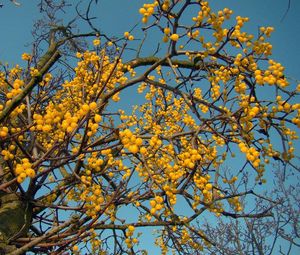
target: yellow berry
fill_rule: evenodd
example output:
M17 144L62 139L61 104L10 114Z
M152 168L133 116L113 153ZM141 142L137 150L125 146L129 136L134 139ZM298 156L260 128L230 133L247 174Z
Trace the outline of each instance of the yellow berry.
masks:
M131 225L128 226L128 231L133 232L135 229L135 227Z
M88 112L90 108L88 104L84 104L82 105L82 109L84 112Z
M139 150L138 146L134 144L135 145L130 145L128 149L131 153L135 153L134 154L138 152Z
M168 36L164 36L162 40L162 41L166 43L167 41L168 43Z
M97 103L96 102L92 102L89 104L89 108L93 111L97 109Z
M0 132L0 137L4 138L5 137L7 136L7 132L6 132L2 130Z
M179 35L177 34L172 34L170 37L171 40L174 41L178 41L179 37Z
M28 177L33 178L35 177L35 171L31 168L29 168L25 170L25 172Z
M93 39L93 45L96 46L100 45L100 40L99 39L95 39L94 41Z
M170 32L171 31L169 27L165 27L167 28L164 28L164 34L168 35Z
M97 123L101 121L102 119L101 115L97 114L95 114L94 119L96 123L97 121Z
M147 153L147 149L145 147L141 147L140 150L141 155L142 154L146 154Z

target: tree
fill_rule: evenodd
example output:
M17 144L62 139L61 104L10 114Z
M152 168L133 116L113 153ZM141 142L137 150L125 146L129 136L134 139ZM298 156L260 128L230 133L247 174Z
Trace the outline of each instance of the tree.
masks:
M284 74L284 66L272 59L272 46L268 39L273 31L273 27L260 27L256 35L245 32L244 25L249 18L237 16L234 20L231 9L212 10L208 1L154 1L140 7L141 23L131 31L126 31L122 37L110 37L95 26L91 11L97 1L90 0L84 7L80 1L76 6L77 18L66 24L58 18L58 13L70 5L65 1L40 1L39 8L46 18L35 23L33 52L21 55L27 66L3 67L0 77L0 139L1 152L0 175L0 248L3 254L23 254L30 251L35 254L147 254L139 236L145 234L145 229L155 227L157 231L155 243L164 255L172 251L177 254L268 254L277 249L288 255L290 250L282 249L282 241L299 248L299 187L295 181L299 172L294 144L300 124L299 85L291 84ZM153 44L153 38L160 38L155 52L149 53L147 47ZM78 24L87 23L89 31L80 32ZM132 105L138 101L131 112L117 104ZM134 33L140 28L144 39L137 40ZM279 170L272 174L267 173L275 162ZM274 193L263 192L274 185Z

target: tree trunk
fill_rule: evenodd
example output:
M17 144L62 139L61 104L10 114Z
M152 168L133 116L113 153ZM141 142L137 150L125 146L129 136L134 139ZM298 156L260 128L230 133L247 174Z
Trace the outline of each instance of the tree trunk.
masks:
M19 237L24 236L28 233L32 218L32 208L29 203L23 199L15 193L5 193L1 192L0 195L0 255L9 253L16 249L15 245L10 245L10 241L14 240Z

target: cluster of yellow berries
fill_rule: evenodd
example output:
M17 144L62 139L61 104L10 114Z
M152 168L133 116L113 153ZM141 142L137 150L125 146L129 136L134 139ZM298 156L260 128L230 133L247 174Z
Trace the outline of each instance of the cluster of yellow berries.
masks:
M175 33L171 34L171 29L169 27L165 27L163 30L164 33L163 42L167 43L170 38L170 40L175 42L179 40L179 35Z
M300 104L292 104L288 103L285 99L284 101L281 96L277 96L276 99L277 103L277 107L275 106L272 107L272 111L273 113L277 112L281 112L290 113L292 111L299 111L300 109Z
M239 42L239 43L236 41L232 41L231 44L233 46L237 48L240 48L240 43L245 43L249 41L253 38L253 35L248 34L245 32L241 32L241 28L243 27L245 22L248 22L249 18L248 17L244 17L238 16L236 18L236 24L234 28L235 28L231 35L231 38L236 39L238 39ZM249 45L250 47L250 44Z
M253 147L251 147L249 148L245 143L241 142L239 143L239 147L241 151L242 152L246 154L246 157L249 162L250 161L255 168L259 167L260 161L260 152L258 151Z
M270 85L272 85L276 84L281 87L285 87L289 85L288 81L284 78L283 74L284 68L281 64L276 62L272 60L269 60L269 66L268 70L264 71L264 72L258 69L254 72L255 77L257 84L262 85L266 83Z
M170 6L171 2L170 0L164 0L161 6L162 10L164 11L168 11L168 10Z
M86 212L85 212L87 216L94 218L99 212L103 207L103 205L108 197L104 198L102 191L101 185L97 184L98 185L93 185L81 186L83 187L83 191L80 195L80 199L85 202L84 209L85 207ZM85 182L90 181L91 176L91 172L87 173L86 172L87 178L80 178L82 179L86 179L82 182L85 184ZM87 170L85 171L89 171L91 170Z
M238 53L235 58L234 63L234 65L240 68L241 70L242 68L240 67L246 67L249 63L249 59L245 57L242 57L244 56L240 53Z
M45 86L50 82L52 78L52 74L51 73L47 73L43 76L43 80L40 82L39 83L40 86Z
M73 131L77 126L78 121L78 117L77 116L73 116L73 118L70 112L67 112L64 117L64 120L63 120L61 125L62 129L68 132L69 133Z
M188 32L187 35L189 37L195 39L199 36L200 32L199 30L196 30L192 32Z
M162 144L162 140L158 138L160 137L156 136L158 135L154 135L154 137L153 135L149 141L149 145L154 149L158 149Z
M99 129L99 125L100 124L91 122L88 124L89 130L87 133L87 136L91 137L92 136L97 133L98 127Z
M135 154L139 152L140 148L140 147L143 143L143 142L142 138L137 137L132 133L130 129L125 129L124 131L120 131L119 133L121 140L121 141L125 148L129 150L131 153Z
M130 41L134 40L134 36L132 35L127 31L125 32L124 33L124 37Z
M6 96L9 100L10 99L16 96L22 92L22 88L24 85L24 81L19 79L16 79L13 83L13 87L10 92L7 93Z
M21 104L15 108L11 114L12 119L13 118L17 116L19 114L23 112L26 107L27 106L23 103L24 104ZM9 100L5 103L8 105L11 101L12 100Z
M208 106L203 104L199 104L199 108L203 113L207 113L209 109L209 107Z
M37 135L37 139L47 148L52 146L54 141L64 139L65 133L71 133L78 128L79 122L85 118L88 113L90 113L89 125L87 135L90 137L97 133L101 118L100 114L95 114L98 107L97 102L93 102L96 95L102 91L101 93L105 93L110 91L118 84L123 84L127 78L123 74L123 64L119 60L117 67L105 53L104 50L99 53L99 56L97 52L86 52L77 54L82 60L78 62L78 66L75 68L76 76L73 80L64 82L62 89L57 91L57 94L55 98L57 100L55 104L51 102L46 107L43 115L37 111L34 115L34 126L30 127L30 131L42 131ZM95 76L102 67L101 73L102 74L99 82L95 83ZM43 81L45 85L51 77L46 74ZM112 98L112 100L119 101L119 95L117 92ZM82 100L82 94L83 88L87 95L85 101ZM52 140L46 138L50 131L53 138ZM103 65L99 66L100 53ZM106 84L104 92L102 90L102 83ZM71 94L76 96L67 96Z
M209 179L210 181L210 176L208 175L201 176L199 173L196 173L194 176L194 182L197 187L202 190L204 190L204 189L208 191L212 190L212 184L208 183Z
M16 127L9 127L9 130L8 127L4 126L3 128L2 126L2 132L3 130L6 134L7 131L7 135L10 131L12 134L19 133L20 133L22 129L20 127L14 128ZM18 136L18 138L20 141L24 139L24 137L22 134ZM0 129L1 131L1 127ZM3 134L4 136L4 133Z
M0 138L4 138L8 135L8 131L9 131L8 127L4 126L2 127L0 127Z
M197 99L202 99L203 97L201 88L195 88L193 92L193 97Z
M252 107L248 106L250 107L244 108L245 115L246 114L245 118L248 120L250 120L257 116L260 111L260 108L257 106Z
M126 237L127 236L132 236L134 232L135 228L134 226L130 225L129 225L127 229Z
M164 190L166 195L167 195L169 201L172 206L176 204L177 200L176 193L176 188L171 186L171 185L166 184L166 185L163 186L163 190Z
M10 160L14 159L14 154L12 153L15 149L15 145L10 145L8 149L9 150L3 150L1 151L1 155L2 155L4 160Z
M192 240L192 239L190 235L188 230L184 228L183 230L182 230L180 243L182 244L186 244L187 243L191 240Z
M32 169L32 165L27 158L23 158L21 164L17 164L15 168L15 173L17 176L17 181L18 183L22 183L26 178L27 177L34 178L35 176L35 172L33 168Z
M249 19L250 18L246 17L237 16L236 19L236 24L235 28L239 29L244 26L244 23L249 21Z
M150 201L150 205L151 207L150 212L151 214L155 214L158 211L162 210L164 207L164 201L162 197L160 196L155 196L155 198L151 200Z
M265 39L262 35L259 39L254 42L252 46L252 51L253 49L254 53L258 55L263 54L266 56L272 55L272 50L273 46L269 42L265 42Z
M167 165L166 170L166 172L173 183L177 182L186 172L185 169L176 164L172 167L169 165Z
M38 69L33 67L31 67L30 70L30 74L32 77L36 77L36 76L40 75L40 73Z
M293 122L296 126L297 125L298 128L300 128L300 109L298 109L297 112L297 116L292 119L292 124Z
M228 82L232 77L232 73L234 73L234 72L233 68L227 68L223 66L220 67L220 68L213 71L213 72L215 76L215 81L217 82L222 81L224 84Z
M178 157L180 160L180 165L188 168L193 169L195 166L196 161L201 160L202 158L202 157L198 151L198 150L190 148L190 149L184 152L179 154Z
M68 132L71 132L77 127L79 119L80 118L84 116L90 111L95 111L97 108L97 104L96 102L92 102L89 104L83 104L77 114L74 116L69 112L67 112L64 116L64 120L63 120L61 125L62 129ZM98 123L102 120L102 118L99 114L95 114L94 117L94 119L95 123L90 123L89 125L90 131L88 132L88 136L90 136L96 132L98 127Z
M260 27L260 32L264 34L268 37L270 37L271 33L274 31L274 27Z
M163 32L164 32L163 42L168 42L169 37L171 30L169 27L165 27L167 28L164 28Z
M32 57L31 55L27 53L23 53L21 57L23 59L21 60L30 61Z
M220 90L220 85L214 81L211 83L211 85L212 99L214 100L218 100L216 99L221 95Z
M234 87L236 92L240 94L244 94L247 88L247 86L245 82L241 82L238 80L236 80L235 87Z
M216 135L212 135L212 139L216 142L217 145L222 146L225 144L225 140L221 137Z
M77 58L83 58L83 60L77 63L77 68L76 66L75 70L78 75L81 74L82 71L85 71L81 68L86 68L88 63L94 64L98 62L100 59L100 55L99 57L95 51L88 52L90 51L87 51L83 53L77 52L76 55ZM68 84L68 80L65 84L66 85Z
M138 239L136 238L132 238L133 235L135 230L135 227L131 225L129 225L126 232L126 235L127 239L126 237L125 242L128 248L132 248L134 244L138 243Z
M31 128L31 131L37 130L39 131L48 132L52 130L52 125L51 125L53 121L52 116L48 115L43 116L39 114L34 114L33 117L34 120L36 125ZM59 121L60 119L61 118L57 119Z
M148 3L149 4L144 4L142 8L139 9L139 12L142 16L143 14L142 21L143 23L147 23L150 16L151 17L154 13L156 5L157 7L158 5L158 1L154 1L156 2L150 4Z
M95 157L89 157L87 160L88 164L88 168L89 166L90 168L96 170L94 171L99 171L101 170L101 166L102 166L104 162L103 159Z
M192 18L193 21L196 22L197 25L201 24L205 17L209 17L211 9L209 6L208 2L207 1L203 1L201 4L202 8L201 6L201 11L199 11L197 16Z
M84 104L80 107L82 107L82 111L86 114L87 113L91 110L91 111L95 111L97 108L97 104L96 102L92 102L89 104Z
M184 114L183 120L183 124L184 123L189 126L191 127L195 127L196 123L192 116L188 114Z
M216 43L217 43L222 41L224 37L226 37L228 33L228 29L222 29L222 24L223 24L225 20L230 19L230 17L233 12L233 11L227 8L222 9L224 10L219 10L217 13L211 12L211 9L207 1L203 1L202 3L201 1L201 10L199 11L197 16L193 17L192 16L192 21L196 23L196 26L198 26L204 22L206 22L212 26L212 28L216 31L212 34L216 39ZM188 34L189 37L196 38L199 36L199 31L197 30ZM199 41L203 43L203 36L201 39L201 36Z
M83 171L81 176L80 179L83 184L87 186L91 186L92 182L92 171L89 169L85 169L85 171Z
M171 144L172 135L177 137L179 131L192 130L196 124L190 113L188 105L182 100L174 98L172 103L172 92L166 97L167 105L162 98L166 94L151 86L147 99L152 99L159 110L154 109L152 102L145 106L142 118L144 125L140 125L153 136L149 140L149 146L143 147L143 139L128 129L119 132L120 141L129 152L134 154L140 153L144 156L136 168L132 167L128 168L122 165L123 156L115 156L111 149L105 149L94 154L90 152L80 155L81 159L88 161L86 169L81 172L81 183L77 185L81 187L82 193L77 196L86 203L84 208L88 216L96 218L101 210L109 203L110 195L104 195L101 185L93 184L94 173L101 170L105 159L105 164L112 171L108 171L108 177L119 176L119 170L126 172L121 178L125 179L131 175L132 171L136 171L148 181L153 181L152 190L161 190L164 195L156 195L149 201L151 217L158 212L169 213L163 202L169 200L171 206L175 205L178 184L194 169L197 163L202 166L210 163L214 166L220 164L217 160L217 146L223 146L226 140L215 134L208 137L202 137L197 149L191 148L191 139L186 136L181 138L181 153L177 153ZM56 111L59 107L48 105L45 115L33 114L34 126L30 131L55 132L56 128L62 133L74 131L85 116L89 113L89 122L87 135L90 137L97 133L102 118L100 114L95 114L98 107L96 102L89 103L102 89L100 84L107 84L103 93L114 89L117 84L123 84L126 80L123 71L135 75L134 68L119 61L115 72L115 63L111 63L108 56L99 56L95 53L87 52L76 56L85 58L75 70L76 78L70 82L66 82L63 86L74 94L74 107L70 106L69 96L62 97L60 105L61 109ZM229 93L224 85L236 77L235 90L239 94L235 102L240 100L239 105L244 111L244 116L239 119L240 123L234 119L235 130L239 128L245 133L253 127L252 119L259 116L264 123L265 112L263 104L255 103L255 99L245 95L247 87L242 72L253 71L257 84L277 85L282 88L288 85L283 75L284 68L280 64L270 59L268 70L257 70L256 58L244 52L235 56L233 67L223 67L209 70L211 74L210 78L212 99L216 100L222 94L221 100L225 101ZM228 41L238 48L244 42L249 50L252 46L255 53L269 53L272 47L261 37L258 42L251 43L252 36L239 31L249 19L237 16L235 29L230 34L228 29L222 29L223 20L230 18L232 11L226 8L216 13L212 13L208 3L201 0L201 9L197 17L193 17L193 21L198 23L197 28L207 22L214 32L215 43L205 42L199 30L192 30L187 33L187 37L199 40L206 53L194 54L187 54L191 61L197 57L210 56L212 60L217 60L214 54L226 36L230 36ZM213 199L223 196L217 190L217 182L210 181L210 176L198 171L193 177L195 195L194 200L203 205L203 201L212 204L209 210L221 211ZM263 166L260 162L260 156L278 156L271 147L260 151L236 138L235 141L248 160L260 173ZM146 23L155 12L155 8L160 8L164 11L168 11L176 1L165 0L143 5L139 12L143 15L142 22ZM19 183L23 182L27 177L34 178L35 172L29 160L25 158L20 164L16 164L15 171ZM277 97L277 105L272 113L283 111L287 113L297 110L297 116L291 121L300 127L300 104L293 105ZM185 34L172 31L169 23L161 27L164 35L163 41L181 42ZM7 94L7 98L11 99L22 91L25 82L19 79L12 80L13 87ZM127 227L125 244L130 248L139 241L133 237L135 228L131 225ZM11 145L8 150L2 150L1 154L5 160L13 159L15 146ZM228 200L236 211L241 211L242 207L237 196ZM137 124L135 115L128 117L121 115L121 119L128 120L127 127ZM13 134L12 129L7 127L0 127L0 138L7 138L9 130ZM112 203L105 212L113 221L116 209ZM191 238L189 232L183 228L181 242L188 243ZM207 98L207 103L198 105L203 113L209 110L210 103ZM203 100L201 88L196 88L194 95L195 99ZM274 29L261 27L260 32L268 37ZM162 77L158 80L162 84L167 84L160 66L157 73ZM224 183L232 184L238 179L235 175L229 180L223 179ZM123 36L127 40L134 40L133 35L126 31ZM231 116L231 112L224 106L219 107L225 111L224 117ZM102 73L99 83L95 83L95 74ZM33 77L39 74L37 69L32 68L30 72ZM115 93L111 98L114 101L120 101L119 94ZM23 53L22 58L28 61L32 58L29 54ZM51 74L44 76L45 85L51 80ZM142 92L149 85L142 83L138 91ZM82 103L83 94L82 89L86 90L87 100ZM289 129L283 128L284 135L292 135ZM158 115L162 120L159 124L153 121ZM99 39L95 39L93 43L96 47L101 43ZM98 68L100 59L103 60L103 70ZM78 253L79 247L74 245L72 250ZM80 147L73 147L73 152L77 153ZM76 136L82 137L80 129ZM149 76L150 80L157 79L153 76ZM286 152L293 153L292 147ZM171 137L169 141L161 137ZM0 104L0 111L4 108ZM133 197L128 195L128 200ZM100 246L96 241L95 246ZM227 155L223 154L224 160ZM62 90L62 94L67 91ZM171 67L176 69L175 65Z
M203 17L200 14L198 18L207 18L207 21L212 27L215 31L213 34L213 35L216 39L216 43L218 43L222 41L228 34L228 29L223 29L222 26L224 22L226 19L230 19L230 17L233 12L233 11L227 8L224 8L222 12L222 10L220 10L216 13L213 12L209 13Z

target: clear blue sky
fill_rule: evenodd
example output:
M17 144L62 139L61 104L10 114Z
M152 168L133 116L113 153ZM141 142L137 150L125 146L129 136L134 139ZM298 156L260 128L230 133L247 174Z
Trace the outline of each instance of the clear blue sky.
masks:
M286 67L286 76L300 81L300 66L299 62L300 58L300 0L291 0L291 5L287 14L282 21L288 7L288 0L213 0L211 5L219 9L226 7L234 10L234 15L246 16L251 19L247 28L254 33L259 26L275 26L275 31L271 39L273 46L273 58L278 61ZM31 47L25 47L26 43L28 46L32 41L31 31L34 20L39 19L39 14L38 9L34 6L40 1L34 0L30 1L20 0L21 6L17 7L7 0L0 0L5 5L0 10L0 29L1 33L0 48L0 61L3 63L7 62L11 65L21 63L21 55L23 52L30 51ZM100 27L102 32L112 35L120 36L134 26L140 20L140 16L138 10L145 1L137 0L99 0L99 5L95 11L98 15L98 19L95 23ZM64 18L66 23L74 17L69 13L65 13Z

